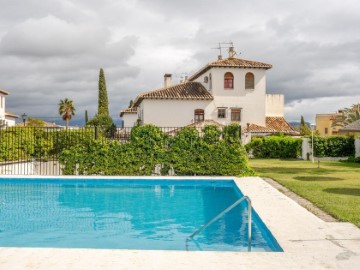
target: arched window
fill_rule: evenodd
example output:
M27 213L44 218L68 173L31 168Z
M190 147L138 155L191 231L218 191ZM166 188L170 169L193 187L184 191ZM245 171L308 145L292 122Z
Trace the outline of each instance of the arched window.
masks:
M204 110L202 109L195 109L194 114L194 121L197 122L204 121Z
M226 74L225 72L224 79L224 88L227 89L233 89L234 87L234 77L232 73L231 72L227 72Z
M245 89L254 89L254 74L250 72L248 72L247 74L246 72L245 79Z

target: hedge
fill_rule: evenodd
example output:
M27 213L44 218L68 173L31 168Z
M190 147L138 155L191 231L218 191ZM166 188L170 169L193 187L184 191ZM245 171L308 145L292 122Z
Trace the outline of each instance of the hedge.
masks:
M227 175L232 176L253 175L253 171L248 166L246 152L240 141L240 137L234 133L235 127L229 127L224 135L216 126L208 126L203 129L204 136L199 136L198 131L194 128L182 128L175 136L170 136L163 132L157 127L150 125L144 125L132 129L130 142L123 144L117 141L106 141L92 140L89 144L71 148L62 152L60 156L60 161L64 166L64 174L99 175L150 175L154 173L154 168L158 165L162 166L161 175L167 175L170 169L174 170L176 175Z
M322 137L316 136L314 138L314 153L316 157L339 157L354 156L355 152L354 137L337 136L326 137ZM311 144L311 139L310 142Z
M268 136L270 137L256 138L252 138L251 142L246 145L247 152L251 152L255 158L296 158L301 155L301 149L302 139L298 138L294 138L289 136Z

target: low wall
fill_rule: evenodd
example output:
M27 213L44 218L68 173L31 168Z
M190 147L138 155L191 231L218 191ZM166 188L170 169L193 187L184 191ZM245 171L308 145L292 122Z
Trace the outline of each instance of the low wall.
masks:
M360 157L360 138L356 138L358 139L355 139L355 157Z
M53 160L55 161L18 161L4 162L0 163L0 175L51 175L55 176L58 175L62 175L62 170L63 166L58 163L60 162Z

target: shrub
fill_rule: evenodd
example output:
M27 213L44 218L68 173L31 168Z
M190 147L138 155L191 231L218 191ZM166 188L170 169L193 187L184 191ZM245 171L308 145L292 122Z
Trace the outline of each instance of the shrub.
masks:
M300 155L302 140L297 138L295 138L288 136L268 136L270 137L257 138L253 138L250 143L245 146L248 152L252 151L253 156L257 158L296 158Z
M354 137L336 136L328 137L324 137L314 136L314 153L316 157L339 157L354 156L355 150L354 141Z

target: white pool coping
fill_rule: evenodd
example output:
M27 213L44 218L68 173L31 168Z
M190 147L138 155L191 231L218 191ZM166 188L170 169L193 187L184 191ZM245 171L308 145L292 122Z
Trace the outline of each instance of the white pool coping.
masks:
M243 194L250 197L254 208L277 240L285 252L253 252L249 253L245 252L181 251L168 251L84 249L29 248L0 248L0 269L207 269L307 269L357 269L360 264L360 229L351 223L327 222L321 220L289 198L258 177L246 177L242 178L226 177L133 177L137 179L182 179L213 179L223 180L234 179ZM129 179L129 177L115 177L118 179ZM77 179L82 177L66 177L70 179ZM87 179L95 179L100 177L87 177ZM16 178L24 178L22 175ZM35 177L29 175L30 179ZM113 179L114 177L105 177Z

